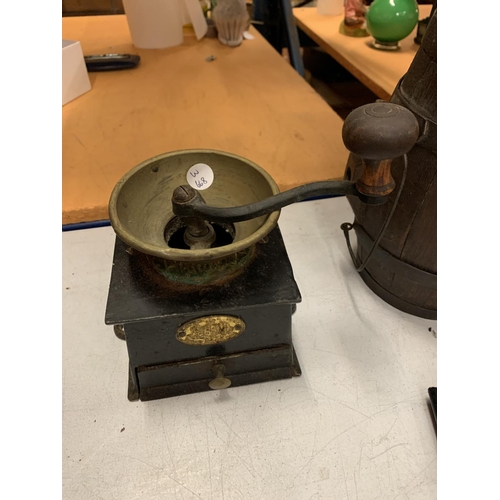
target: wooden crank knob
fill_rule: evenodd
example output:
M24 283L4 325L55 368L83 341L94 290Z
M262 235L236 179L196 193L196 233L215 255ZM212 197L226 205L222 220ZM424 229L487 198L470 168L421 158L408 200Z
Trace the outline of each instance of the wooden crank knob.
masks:
M363 172L361 176L356 182L356 186L359 192L366 196L377 197L384 197L391 193L394 188L395 184L390 171L392 160L409 152L417 141L419 134L419 126L416 118L413 113L404 107L393 103L377 102L359 107L350 113L346 119L342 131L342 138L347 149L363 159Z
M362 158L374 160L392 159L401 156L409 151L415 143L419 134L419 128L417 120L413 113L404 107L393 103L377 102L359 107L350 113L343 124L342 137L347 149Z

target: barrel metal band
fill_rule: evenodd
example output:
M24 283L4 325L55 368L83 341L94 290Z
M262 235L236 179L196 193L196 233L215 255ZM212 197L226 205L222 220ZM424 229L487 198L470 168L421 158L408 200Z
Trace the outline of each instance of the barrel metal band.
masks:
M373 252L372 258L377 260L381 264L389 269L397 275L414 283L432 289L437 289L437 274L430 273L402 261L395 257L380 246L376 246ZM348 248L351 248L349 236L349 231L354 228L358 241L358 247L368 249L373 247L374 242L371 238L358 223L354 222L354 224L345 224L342 228L348 244ZM353 252L350 252L355 266L358 267L358 262Z

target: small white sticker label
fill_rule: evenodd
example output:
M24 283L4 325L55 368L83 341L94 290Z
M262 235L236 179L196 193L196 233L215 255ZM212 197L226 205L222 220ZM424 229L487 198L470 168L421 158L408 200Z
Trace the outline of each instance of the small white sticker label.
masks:
M253 40L255 37L250 32L246 31L243 34L243 38L246 40Z
M192 166L188 171L186 177L188 184L195 189L200 190L204 190L208 188L212 185L214 179L214 175L213 171L209 165L203 163L199 163Z

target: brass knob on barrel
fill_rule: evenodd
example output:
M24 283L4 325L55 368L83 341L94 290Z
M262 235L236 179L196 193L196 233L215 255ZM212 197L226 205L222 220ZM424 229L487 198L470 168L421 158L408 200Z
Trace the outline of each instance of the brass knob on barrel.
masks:
M391 193L395 186L390 170L393 159L408 153L413 147L419 136L419 124L414 114L405 107L393 103L377 102L359 107L349 114L344 123L342 131L342 138L347 149L362 158L363 164L363 173L356 183L357 191L366 196L386 196Z
M209 382L209 387L214 390L224 389L228 388L231 384L231 380L223 376L225 372L226 367L222 364L218 364L213 367L213 371L216 377Z

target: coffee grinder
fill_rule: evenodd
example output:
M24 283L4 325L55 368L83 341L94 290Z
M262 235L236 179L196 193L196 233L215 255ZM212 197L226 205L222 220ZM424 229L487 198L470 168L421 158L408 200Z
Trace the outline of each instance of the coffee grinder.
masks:
M317 196L334 195L353 195L368 204L382 204L396 187L391 174L392 159L406 155L418 138L418 122L410 111L396 104L377 102L354 110L346 119L342 133L346 148L359 157L364 167L358 178L311 183L280 193L277 184L261 167L237 155L211 150L183 150L160 155L143 162L127 173L115 186L109 204L109 215L116 239L105 320L126 343L129 357L128 399L144 401L299 376L301 369L292 341L292 314L301 297L278 225L280 210L290 204Z

